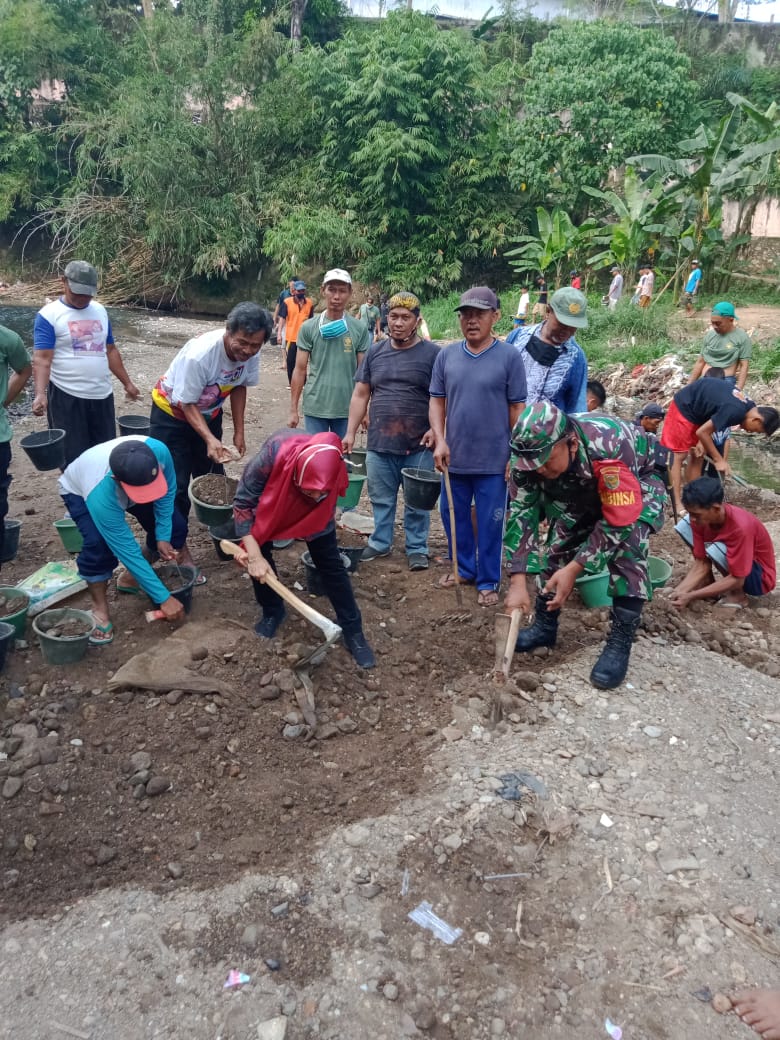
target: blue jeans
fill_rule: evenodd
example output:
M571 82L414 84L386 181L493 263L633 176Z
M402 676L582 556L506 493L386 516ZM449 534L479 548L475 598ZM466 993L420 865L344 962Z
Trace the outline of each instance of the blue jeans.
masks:
M348 422L348 417L340 418L327 418L308 415L304 415L304 422L305 432L311 434L315 434L327 432L334 432L339 438L343 439L346 434Z
M450 479L454 506L459 576L469 582L476 581L478 590L497 590L501 580L503 528L507 494L507 485L503 475L451 474ZM448 541L451 547L449 506L443 481L440 505L442 521ZM477 537L475 542L471 516L472 501L476 507Z
M368 546L382 553L388 551L392 547L398 490L402 483L401 469L408 467L433 469L432 453L427 449L423 448L411 455L399 455L381 452L368 451L366 457L368 493L372 508L375 528L368 541ZM430 512L406 506L404 512L405 547L407 556L416 555L428 555L427 543L430 523Z

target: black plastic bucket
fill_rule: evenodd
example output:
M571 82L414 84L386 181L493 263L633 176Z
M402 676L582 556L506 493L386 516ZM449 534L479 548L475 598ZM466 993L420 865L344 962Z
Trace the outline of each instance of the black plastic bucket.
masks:
M412 467L401 469L403 484L404 498L407 505L413 508L429 511L434 509L438 500L441 488L441 475L438 471Z
M8 651L13 645L16 635L16 630L14 626L5 622L0 622L0 672L4 671Z
M197 568L191 565L179 565L172 563L167 563L157 568L158 575L162 578L180 577L182 586L169 589L171 595L182 603L186 615L191 612L193 587L197 576Z
M15 559L18 551L22 521L10 519L5 519L4 524L4 536L2 557L0 562L9 562Z
M150 429L150 420L148 416L134 415L117 416L117 426L119 430L119 436L140 435L149 435Z
M225 523L215 526L209 528L209 533L212 539L215 550L220 560L225 561L233 560L233 557L223 551L218 543L223 539L228 541L238 542L240 539L235 530L235 524L233 520L230 520Z
M46 471L65 468L65 430L50 429L41 432L30 434L21 439L19 443L26 453L37 470Z
M309 551L305 551L300 558L305 568L307 590L312 594L317 596L326 595L326 591L321 574L318 570L313 561ZM351 564L350 558L343 550L340 555L345 570L349 571Z
M357 547L338 545L338 549L341 555L349 558L350 564L348 568L349 573L355 573L358 569L359 563L365 546L357 546Z

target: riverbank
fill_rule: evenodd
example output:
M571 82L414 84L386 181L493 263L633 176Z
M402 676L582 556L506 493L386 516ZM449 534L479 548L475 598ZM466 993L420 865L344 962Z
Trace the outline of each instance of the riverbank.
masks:
M464 606L437 584L446 563L410 574L400 553L359 567L354 587L379 664L375 672L359 674L343 648L334 648L313 675L320 722L313 735L302 724L290 665L318 634L292 615L270 648L250 631L257 614L248 583L232 564L218 561L206 530L194 523L192 546L209 584L195 591L192 617L182 630L190 656L185 672L216 684L219 694L111 686L113 676L130 657L144 653L172 668L181 658L168 632L143 622L144 600L110 593L118 637L111 646L93 649L84 663L55 669L44 665L35 642L11 655L0 700L0 877L5 895L0 912L0 1015L18 1040L46 1037L115 1038L388 1040L417 1035L453 1040L526 1035L538 1040L602 1037L607 1016L634 1040L688 1036L730 1040L753 1035L731 1015L716 1015L705 995L746 983L776 984L778 957L775 841L778 821L778 593L742 612L702 606L678 616L662 591L647 608L626 684L612 692L595 691L586 680L607 626L605 611L569 604L557 649L517 660L497 712L493 679L493 611L477 607L474 589L464 589ZM15 583L45 560L65 556L51 522L63 514L53 474L35 473L16 444L10 515L23 521L20 556L3 567L3 581ZM261 354L262 386L248 395L249 450L286 420L289 398L280 350L268 346ZM182 341L211 323L176 318L176 335L154 335L154 324L121 346L131 378L147 393ZM728 485L729 497L762 515L780 546L777 496ZM451 947L407 916L422 902L462 934ZM651 548L683 574L689 554L668 523ZM298 544L277 555L283 581L305 585ZM439 519L434 516L431 549L442 558L446 547ZM517 802L506 798L504 775L523 775ZM232 968L251 976L240 989L222 989ZM16 436L41 423L26 417ZM119 401L122 413L145 409Z

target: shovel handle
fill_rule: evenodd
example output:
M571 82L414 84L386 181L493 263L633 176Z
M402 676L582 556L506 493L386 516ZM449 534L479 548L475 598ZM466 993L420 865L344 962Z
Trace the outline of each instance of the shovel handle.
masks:
M510 619L510 625L506 643L502 660L501 670L507 679L513 657L517 637L522 619L522 613L519 609L515 609L511 612Z
M298 597L278 580L274 572L270 569L262 581L270 587L304 617L321 629L326 637L330 640L341 634L341 628L329 619L322 615ZM228 540L220 540L220 549L228 555L235 556L242 549L237 544Z

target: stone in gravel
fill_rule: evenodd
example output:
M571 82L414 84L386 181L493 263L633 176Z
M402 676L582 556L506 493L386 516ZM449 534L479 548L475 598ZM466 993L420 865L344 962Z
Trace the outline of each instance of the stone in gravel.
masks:
M694 856L688 856L682 857L669 854L659 853L657 856L657 861L660 868L664 873L669 874L682 870L699 870L701 865Z
M382 886L375 882L371 882L366 884L362 884L357 887L357 892L363 899L370 900L379 895L382 891Z
M512 673L512 681L516 684L518 688L530 692L535 691L540 684L540 677L535 672L522 670Z
M2 794L3 798L10 799L20 792L23 786L23 781L21 777L8 777L5 782L2 789Z
M289 909L289 902L283 902L271 908L271 914L276 920L287 916Z
M276 1016L257 1025L257 1034L258 1040L284 1040L286 1033L288 1020L286 1016Z
M181 878L184 872L181 864L174 861L168 863L166 868L169 875L172 879L177 880Z
M113 861L117 855L117 851L115 848L102 844L98 848L94 856L96 866L103 866Z
M257 944L259 931L257 924L248 924L243 930L240 939L241 944L248 947L253 947Z
M174 705L178 704L185 695L183 690L177 689L176 690L172 690L167 693L165 699L168 704Z
M359 718L372 727L377 725L381 718L381 708L377 707L369 707L359 711Z
M506 1026L505 1021L500 1018L496 1017L491 1020L490 1032L492 1036L502 1036L505 1034Z
M47 741L42 741L39 747L39 752L40 764L45 765L55 764L58 760L58 749L55 743Z
M203 646L196 646L191 651L191 660L196 661L204 661L208 656L208 649Z
M305 725L299 724L298 725L286 724L282 732L282 735L285 739L292 740L296 739L302 736L306 729Z
M139 751L130 756L130 762L134 772L138 772L150 769L152 762L151 755L145 751Z
M725 1014L731 1011L733 1005L729 997L721 993L715 993L712 999L712 1008L719 1014Z
M171 782L167 777L160 775L156 775L151 778L146 785L146 794L151 797L157 796L163 794L171 788Z
M315 730L314 733L315 738L319 740L325 740L333 738L339 734L339 730L337 726L329 722L318 725Z
M53 802L41 801L39 804L39 815L43 816L63 814L66 812L66 808L64 804L57 802Z
M270 701L278 699L281 697L282 691L278 685L270 683L261 687L258 692L259 699L262 701Z
M660 727L649 725L643 727L643 733L647 736L652 739L656 739L662 737L663 731Z
M362 825L358 824L347 829L344 833L344 840L347 845L354 848L363 846L370 840L370 832L368 828Z
M263 959L266 966L270 971L275 972L281 970L281 961L275 958L268 957ZM289 1009L290 1014L294 1012L296 1004L293 997L292 1005ZM288 1008L289 1003L285 1004L283 1010L287 1010Z
M756 922L757 916L755 908L739 905L731 908L729 912L732 917L738 921L748 926L753 926Z
M386 944L388 942L388 938L385 932L380 929L373 929L368 932L368 937L369 941L382 945Z
M337 720L336 724L340 732L348 734L355 732L358 728L357 724L350 716L345 716L344 718Z
M461 846L463 842L460 833L454 832L442 839L442 845L451 851L457 851Z
M294 672L290 669L282 669L273 675L273 679L275 684L284 692L288 693L293 691L295 686L295 677Z
M385 998L390 1001L394 1001L397 1000L399 993L398 987L395 983L389 982L383 986L382 993Z
M457 727L453 725L449 725L442 730L442 735L447 742L455 742L464 738L464 733Z
M412 1015L414 1023L418 1030L426 1032L433 1030L436 1024L437 1019L433 1005L426 1000L422 1000L418 1004Z

